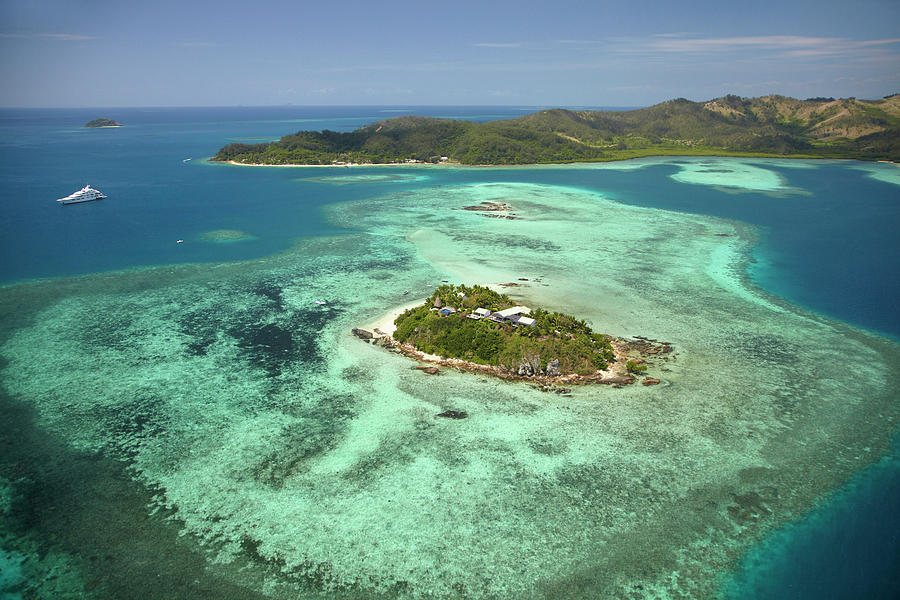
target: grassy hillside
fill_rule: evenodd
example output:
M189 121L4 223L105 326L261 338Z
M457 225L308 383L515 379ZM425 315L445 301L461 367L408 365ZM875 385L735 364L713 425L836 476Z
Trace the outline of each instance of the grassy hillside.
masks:
M636 111L573 111L561 109L545 110L515 119L482 123L408 116L381 121L348 133L301 131L269 144L230 144L219 151L213 160L266 164L402 163L409 160L436 162L442 157L464 164L519 164L614 160L649 155L737 155L854 158L873 160L900 160L900 95L878 100L820 98L801 100L779 96L744 98L732 95L705 102L676 99Z

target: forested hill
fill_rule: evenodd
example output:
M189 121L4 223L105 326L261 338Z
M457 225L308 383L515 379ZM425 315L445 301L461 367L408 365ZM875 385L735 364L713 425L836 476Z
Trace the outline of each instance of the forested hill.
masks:
M728 96L702 103L678 99L635 111L596 111L544 110L515 119L481 123L410 116L395 118L375 123L347 133L302 131L268 144L230 144L220 149L213 160L255 164L314 164L439 162L442 157L464 164L523 164L613 160L652 155L753 155L900 160L900 94L877 100L818 98L800 100L779 96L751 98Z

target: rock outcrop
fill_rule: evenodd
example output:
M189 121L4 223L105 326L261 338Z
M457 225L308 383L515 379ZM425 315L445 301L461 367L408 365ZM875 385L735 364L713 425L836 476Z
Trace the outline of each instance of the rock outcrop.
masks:
M468 415L465 411L447 410L436 415L436 417L454 419L464 419L468 417Z
M559 359L553 359L552 361L548 362L545 371L546 375L551 376L556 376L560 375L559 366Z
M632 360L637 364L646 364L647 360L640 358L628 359L629 353L638 353L642 356L654 355L655 360L668 360L669 356L657 356L672 353L671 359L675 359L672 344L641 337L631 339L613 338L616 358L610 360L609 369L591 374L564 374L560 371L558 358L551 359L542 370L540 358L536 356L525 356L515 368L479 364L461 359L438 357L422 352L409 343L402 343L381 331L374 334L366 329L352 329L353 335L367 343L378 345L388 351L402 354L414 360L429 363L433 366L419 364L414 368L430 375L440 375L438 366L495 376L508 381L529 381L542 391L568 395L572 390L561 385L582 384L602 384L620 387L637 382L635 376L624 371L625 359ZM646 376L640 380L643 385L658 385L662 380Z

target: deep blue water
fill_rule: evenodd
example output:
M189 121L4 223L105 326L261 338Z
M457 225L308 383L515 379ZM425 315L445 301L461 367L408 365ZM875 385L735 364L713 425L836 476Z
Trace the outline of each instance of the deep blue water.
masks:
M870 599L892 599L900 597L900 507L900 442L895 442L894 453L854 477L850 483L836 493L832 500L802 519L775 533L748 554L741 569L725 587L730 600L805 600L820 599L843 600Z
M362 107L269 107L244 108L0 110L0 180L4 185L0 231L0 249L5 258L0 265L0 282L93 272L142 265L261 257L287 248L297 236L330 234L335 230L318 217L317 207L366 193L359 187L290 186L291 180L312 175L305 170L289 169L278 171L216 167L181 162L212 156L220 146L235 141L264 142L301 129L352 130L370 122L408 113L481 120L520 116L530 109L511 107ZM240 229L258 239L237 244L192 243L192 237L214 229ZM52 201L80 188L88 183L108 194L110 200L83 205L61 206ZM86 129L81 126L98 115L108 116L127 126L113 129Z
M578 186L630 204L698 213L742 221L759 227L761 238L751 276L763 288L821 313L900 339L900 269L900 187L871 179L847 162L824 162L812 171L765 164L805 193L777 197L755 193L728 194L711 187L678 183L667 177L678 170L677 165L663 164L632 171L588 169L440 169L255 169L200 163L227 142L272 140L300 129L352 130L364 124L405 113L479 120L518 117L535 107L270 107L250 108L0 110L0 181L3 185L0 237L0 283L150 265L254 258L287 249L296 238L338 232L321 217L320 208L327 204L403 189L478 181L515 181ZM899 598L900 462L896 454L863 473L822 508L774 536L750 554L729 588L735 600L755 598ZM359 172L427 176L426 180L362 185L332 185L304 179ZM88 183L109 194L107 200L63 207L53 201ZM202 233L218 229L240 229L256 239L229 244L203 242ZM126 124L122 129L85 130L81 125L101 115Z

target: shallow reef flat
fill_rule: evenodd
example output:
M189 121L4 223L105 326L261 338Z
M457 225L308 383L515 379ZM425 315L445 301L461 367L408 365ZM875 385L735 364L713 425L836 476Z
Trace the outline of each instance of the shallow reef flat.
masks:
M303 178L299 181L306 181L338 185L359 184L392 183L400 183L418 181L424 181L428 179L428 175L420 175L404 173L392 173L388 174L378 173L359 173L359 166L357 165L352 174ZM363 169L368 168L363 165Z
M322 590L337 598L586 598L717 597L723 576L752 544L777 526L803 513L860 468L887 453L896 421L900 352L894 343L799 309L749 286L743 272L755 232L730 221L624 206L578 188L496 183L427 188L330 206L330 220L358 233L304 240L281 255L242 263L157 268L16 285L0 291L0 349L4 393L33 412L35 426L75 452L119 459L152 496L152 504L207 554L214 572L271 597L304 597ZM503 291L518 300L585 317L594 330L621 336L641 335L675 344L678 358L660 364L660 386L623 388L574 387L571 398L453 370L425 376L406 358L354 339L349 330L430 291L442 281L492 284L519 282ZM518 219L493 219L461 208L483 202L507 202ZM434 418L447 409L467 412L463 421Z
M205 232L199 236L202 241L216 243L231 243L256 239L253 236L243 231L231 229L219 229Z
M883 162L879 164L874 164L861 162L854 165L857 169L867 172L868 176L879 181L896 185L900 185L900 164Z
M816 169L819 164L827 162L833 164L839 161L805 160L784 160L757 158L753 159L743 158L711 156L707 157L655 157L585 166L576 165L580 168L589 168L607 170L630 171L658 165L676 165L680 171L669 176L674 180L681 183L712 186L727 192L745 192L769 194L777 197L795 194L805 194L806 191L789 186L783 177L766 166L776 166L783 169ZM873 177L883 175L884 169L872 169Z

